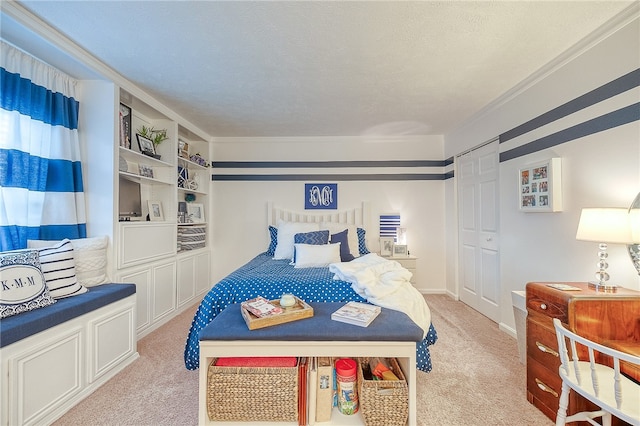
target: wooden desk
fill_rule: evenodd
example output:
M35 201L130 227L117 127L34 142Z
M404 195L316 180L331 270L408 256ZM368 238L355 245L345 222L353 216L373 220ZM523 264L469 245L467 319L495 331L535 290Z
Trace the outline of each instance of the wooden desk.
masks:
M561 390L561 380L558 374L560 362L556 337L552 322L552 318L558 318L571 330L593 341L633 353L640 350L640 292L619 287L617 292L599 292L589 287L587 283L564 283L581 289L577 291L563 291L549 287L547 283L534 282L526 284L527 327L527 399L555 422ZM572 391L569 400L568 415L591 407L588 402ZM640 372L628 365L621 367L622 372L639 381Z

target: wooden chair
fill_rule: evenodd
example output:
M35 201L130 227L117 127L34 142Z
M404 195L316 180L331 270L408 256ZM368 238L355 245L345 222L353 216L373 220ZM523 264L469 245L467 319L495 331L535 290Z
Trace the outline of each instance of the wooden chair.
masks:
M640 357L618 351L593 342L566 329L558 319L553 320L556 332L561 362L559 369L559 374L562 379L562 389L556 421L556 426L576 421L586 421L593 425L600 425L592 419L602 416L602 425L610 426L612 415L629 423L636 426L640 425L640 384L620 374L620 362L626 362L640 366ZM598 406L601 410L580 412L567 417L568 400L571 389L575 391ZM578 356L578 351L583 345L588 353L589 360L581 361ZM602 359L601 355L611 357L613 368L595 361ZM567 339L570 344L572 359L570 359L567 347Z

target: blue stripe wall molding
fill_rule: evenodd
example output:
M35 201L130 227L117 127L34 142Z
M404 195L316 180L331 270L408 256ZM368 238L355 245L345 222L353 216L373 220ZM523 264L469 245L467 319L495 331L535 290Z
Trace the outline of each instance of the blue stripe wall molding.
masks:
M515 148L500 153L500 163L619 126L640 120L640 103L636 103L535 140ZM640 86L640 68L639 68L524 123L500 135L499 142L501 144L522 135L634 88ZM270 161L242 162L238 161L212 162L212 168L341 168L376 167L446 167L454 164L454 157L443 160L400 160L376 161ZM212 181L296 181L319 180L356 181L445 180L453 178L455 174L452 170L444 173L410 174L320 174L313 175L295 174L260 175L245 174L223 175L212 174Z
M323 181L327 180L336 181L402 181L421 180L428 181L445 179L445 174L439 173L437 174L286 174L254 175L248 174L220 175L212 174L211 180L214 181L313 181Z
M567 116L631 89L640 86L640 68L626 74L587 93L545 113L506 132L499 136L500 144L529 132L552 122Z
M506 161L542 150L573 140L597 133L632 122L640 120L640 103L636 103L628 106L581 123L560 131L538 139L513 149L500 153L500 162Z
M385 160L381 161L228 161L212 162L212 168L351 168L374 167L444 167L447 160Z

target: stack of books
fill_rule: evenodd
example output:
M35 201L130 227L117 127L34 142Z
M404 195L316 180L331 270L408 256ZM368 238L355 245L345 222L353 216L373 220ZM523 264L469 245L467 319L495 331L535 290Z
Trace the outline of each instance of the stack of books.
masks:
M260 296L258 297L241 303L242 307L257 317L262 318L266 317L280 314L284 312L282 308L273 304L268 300Z
M359 326L366 327L378 316L382 309L378 306L357 302L348 302L348 303L336 311L331 315L331 319L337 321Z

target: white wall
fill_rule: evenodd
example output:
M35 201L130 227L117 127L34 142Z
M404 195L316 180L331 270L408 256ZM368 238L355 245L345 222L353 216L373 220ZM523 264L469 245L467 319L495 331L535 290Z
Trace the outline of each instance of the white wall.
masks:
M510 297L511 290L522 290L529 281L593 281L597 259L597 244L574 240L581 209L585 207L628 207L640 189L640 122L636 121L500 163L500 213L502 311L501 325L507 329L515 327ZM446 136L445 156L452 156L511 129L634 70L640 68L640 21L636 13L633 19L621 25L608 36L581 46L578 52L552 71L541 75L537 81L476 118L472 123ZM562 157L562 183L564 210L557 213L523 213L518 208L518 172L521 167L552 157ZM637 87L572 114L500 145L500 153L640 101L640 88ZM610 245L609 269L611 281L632 289L640 290L640 279L631 262L624 246ZM455 253L455 220L447 221L447 253ZM447 274L447 290L457 294L455 274ZM455 185L446 185L446 200L455 200ZM455 271L455 257L447 256L447 271ZM453 201L447 203L447 218L454 218Z
M351 168L233 169L213 168L213 174L321 174L329 176L319 182L338 183L338 210L358 207L363 200L370 203L370 228L367 233L369 249L376 252L378 248L377 218L380 213L399 212L408 233L408 244L411 254L419 257L416 287L426 292L443 292L445 284L444 205L444 180L366 181L342 181L330 178L331 174L443 173L444 167L430 168ZM214 181L212 203L215 225L213 231L213 278L215 282L259 253L265 251L268 245L267 218L267 201L273 201L277 206L304 211L304 184L315 181ZM214 161L348 161L381 160L441 160L443 156L442 137L430 137L368 140L364 138L335 137L288 139L218 139L214 144Z

